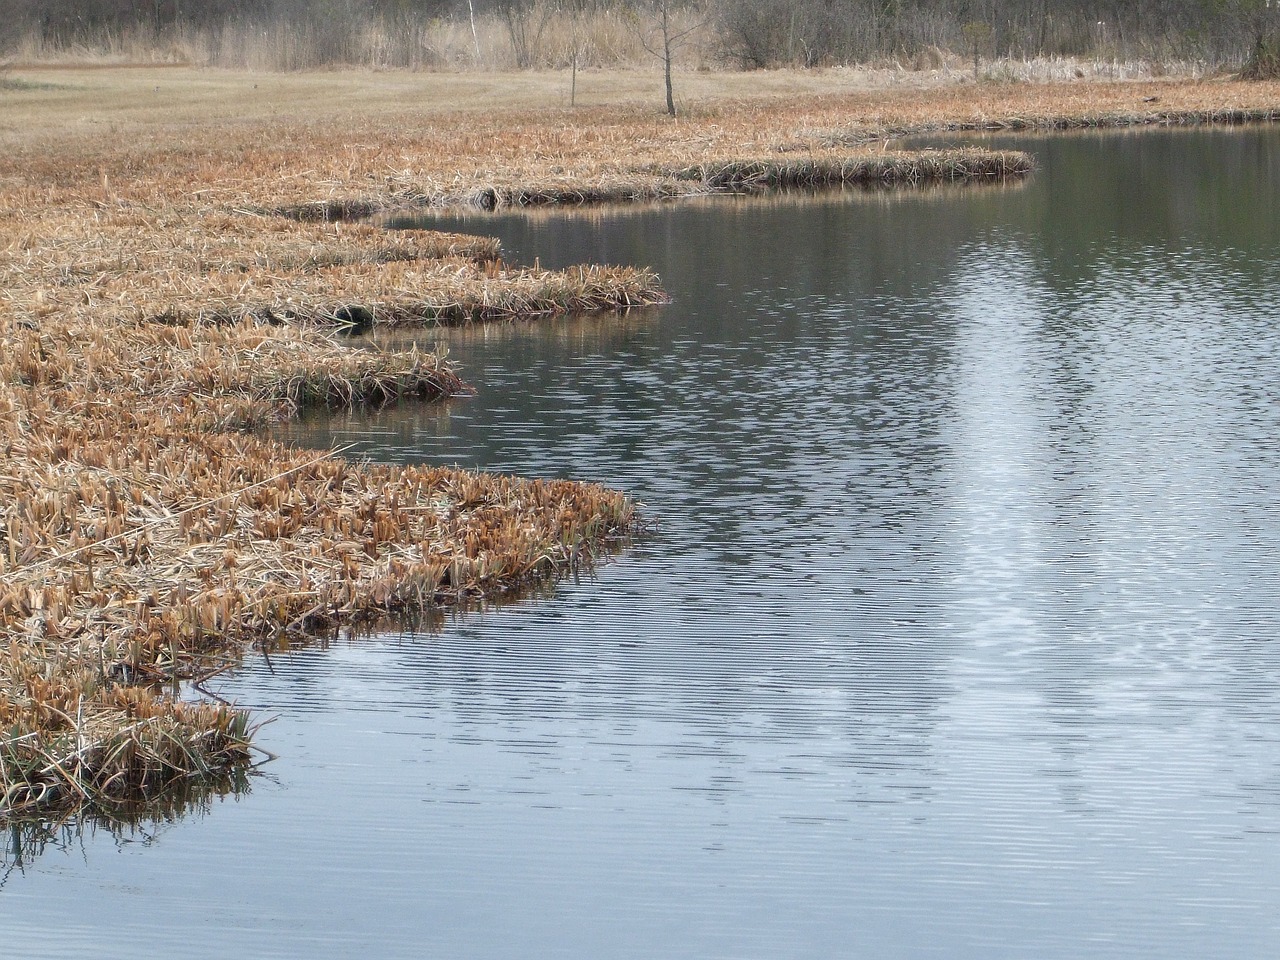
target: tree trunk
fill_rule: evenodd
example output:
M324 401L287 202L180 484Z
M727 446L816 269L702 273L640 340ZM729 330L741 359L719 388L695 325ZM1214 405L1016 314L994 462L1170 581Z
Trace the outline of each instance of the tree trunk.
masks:
M668 0L662 0L661 11L661 17L664 47L663 52L666 101L666 109L669 116L676 117L676 109L673 98L672 75L672 57L670 31L668 11Z

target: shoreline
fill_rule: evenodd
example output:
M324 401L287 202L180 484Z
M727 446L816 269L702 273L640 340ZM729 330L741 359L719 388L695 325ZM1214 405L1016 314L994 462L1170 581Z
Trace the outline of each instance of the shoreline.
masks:
M278 84L307 94L266 101L256 85L276 83L272 75L215 76L172 67L111 70L106 90L62 85L10 91L0 107L0 141L17 145L0 174L0 412L0 631L9 652L0 662L0 822L142 799L249 763L253 725L231 704L179 702L167 690L232 666L246 649L380 616L506 593L576 568L642 528L643 519L625 494L583 482L530 480L430 467L406 468L351 463L336 453L291 450L245 432L311 405L350 406L446 396L469 389L439 356L359 349L341 335L375 325L491 322L665 302L659 279L641 265L548 271L503 263L495 241L432 231L390 231L329 215L408 200L422 206L524 206L583 198L634 200L856 182L996 181L1026 173L1025 158L988 151L884 152L883 140L915 131L1021 129L1280 118L1280 84L1225 81L934 87L741 96L747 78L720 78L733 95L701 99L674 121L633 97L639 77L617 79L619 102L589 107L372 103L379 90L484 84L484 78L353 75L284 77ZM102 98L121 98L121 84L148 102L107 109ZM186 82L211 88L166 100L164 86ZM199 105L216 95L220 108L201 120ZM23 117L44 114L24 139Z

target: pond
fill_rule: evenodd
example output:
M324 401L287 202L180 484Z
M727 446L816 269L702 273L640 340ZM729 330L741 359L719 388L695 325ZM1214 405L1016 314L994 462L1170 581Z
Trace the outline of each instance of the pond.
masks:
M674 304L645 312L436 333L478 392L473 398L295 423L283 435L310 446L356 443L352 456L602 480L642 499L656 530L593 574L520 603L450 617L428 629L352 639L253 661L212 688L273 718L258 741L279 756L241 797L212 802L203 813L124 830L74 830L7 856L0 929L13 956L144 958L166 943L187 957L994 958L1261 957L1280 947L1280 385L1280 129L1254 128L996 140L1035 153L1040 167L1028 183L1012 187L729 199L639 208L437 219L449 228L500 235L512 261L646 263L660 271Z

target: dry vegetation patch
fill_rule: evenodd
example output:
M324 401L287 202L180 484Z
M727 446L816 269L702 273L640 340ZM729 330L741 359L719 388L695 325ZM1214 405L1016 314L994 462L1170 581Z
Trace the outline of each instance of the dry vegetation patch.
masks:
M624 496L583 483L527 481L444 469L369 467L331 455L291 450L233 430L314 402L352 403L414 394L431 397L463 386L434 356L348 350L308 330L94 323L89 329L47 316L37 330L18 329L6 337L0 376L0 613L9 655L0 660L0 689L8 752L0 752L6 811L104 798L122 801L179 777L216 770L247 755L247 721L228 706L177 702L152 684L216 673L250 641L278 641L322 626L500 592L574 564L604 538L625 533L635 520Z

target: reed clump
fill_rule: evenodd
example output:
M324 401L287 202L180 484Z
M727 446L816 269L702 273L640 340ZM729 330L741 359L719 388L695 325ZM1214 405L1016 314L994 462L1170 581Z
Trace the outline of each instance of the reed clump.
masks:
M960 150L881 153L859 156L812 156L703 162L675 172L678 179L702 183L712 191L729 191L816 188L853 185L862 186L917 185L927 183L1005 180L1023 176L1031 171L1033 164L1030 156L1021 151Z
M494 260L483 266L469 261L439 260L425 263L417 261L318 270L306 276L253 275L252 293L242 291L243 279L217 276L189 280L185 290L164 289L161 298L128 303L124 313L169 324L255 322L306 327L331 326L361 332L374 325L452 325L649 305L666 302L657 278L651 271L626 267L583 266L554 271L535 268L512 268Z
M354 403L413 394L436 397L465 387L435 356L353 350L302 329L139 325L77 327L49 317L40 329L8 333L0 365L0 618L8 652L0 663L0 816L147 797L182 779L215 774L248 759L251 730L245 714L222 704L181 702L164 692L175 679L201 679L226 667L248 644L306 635L324 627L502 594L590 560L599 545L636 527L634 507L623 495L588 484L531 481L445 469L361 465L330 454L294 450L236 431L312 403Z
M713 194L774 189L824 188L854 185L891 187L939 182L974 182L1018 179L1031 171L1033 163L1030 155L1015 151L993 151L974 148L942 151L850 152L832 144L816 151L813 145L787 144L773 147L772 154L763 158L700 158L694 163L668 163L635 166L619 171L599 171L587 183L563 177L543 177L529 182L482 186L451 196L426 196L407 189L402 196L406 205L469 205L489 210L550 205L582 205L647 202Z
M638 528L634 505L622 494L589 484L526 480L446 469L355 464L334 453L296 451L245 432L315 405L350 406L442 397L469 389L441 357L416 350L357 348L340 336L383 324L454 324L653 304L665 298L651 271L590 266L563 271L508 266L491 238L279 216L280 204L210 203L181 175L115 186L118 171L100 168L96 176L37 165L0 186L0 650L0 821L140 804L192 780L215 782L249 761L253 728L246 713L223 703L183 701L174 686L224 670L252 643L276 643L337 626L503 595L590 562L601 546Z
M190 703L152 695L145 687L131 685L123 667L114 663L108 673L71 660L32 658L15 639L11 644L0 674L6 684L0 703L0 721L6 734L0 741L0 809L6 819L89 807L98 809L126 806L139 797L160 795L171 786L202 778L216 779L246 763L251 729L247 713L208 703Z
M1098 130L1147 127L1239 126L1280 121L1280 109L1271 106L1255 107L1224 106L1182 109L1159 109L1152 106L1162 98L1155 95L1144 98L1143 109L1089 110L1080 113L1056 114L1015 113L1009 115L935 119L912 125L894 125L883 132L883 136L894 138L931 133ZM807 134L824 148L865 145L875 138L864 129L810 130Z
M496 240L423 230L386 231L368 224L298 223L271 216L170 209L157 214L149 205L122 201L57 210L30 207L10 217L10 227L23 232L0 262L0 278L9 289L9 314L17 323L38 326L44 317L91 308L95 325L161 322L176 325L254 321L268 325L366 327L374 323L458 323L650 304L665 300L656 275L644 269L586 266L562 272L511 266L499 260Z
M240 432L316 404L347 405L456 394L467 388L440 357L419 352L354 349L334 339L333 328L364 314L340 303L356 298L381 322L464 321L652 302L662 296L649 272L586 268L571 272L511 269L491 258L492 244L420 232L386 236L368 226L318 225L169 208L149 212L120 202L63 208L7 206L1 267L8 315L0 331L0 641L0 820L140 802L187 780L220 777L248 760L252 730L247 715L227 704L183 702L167 692L178 679L198 680L224 668L249 644L305 635L325 627L503 594L589 561L601 544L636 528L635 507L621 494L585 483L527 481L446 469L371 467L328 454L295 451Z

